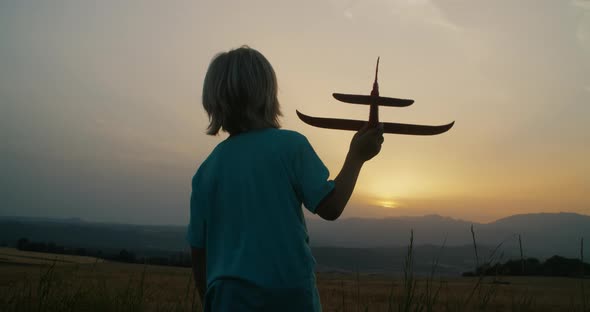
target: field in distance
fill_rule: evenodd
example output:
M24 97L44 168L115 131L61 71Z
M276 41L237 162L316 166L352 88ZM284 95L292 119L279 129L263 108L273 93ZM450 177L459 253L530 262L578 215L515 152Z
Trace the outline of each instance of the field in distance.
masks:
M190 269L171 267L111 262L89 257L68 256L31 252L25 252L9 248L0 248L0 311L56 310L87 311L200 311L200 303L195 295ZM590 301L590 285L582 285L582 279L546 277L488 277L482 280L477 277L436 277L430 281L426 278L420 278L414 281L400 277L389 277L381 275L326 273L319 273L317 277L320 294L324 311L387 311L414 310L421 306L426 310L430 307L436 311L583 311L583 305L588 312Z
M0 273L3 267L10 266L48 265L55 263L56 265L71 264L89 264L97 262L103 262L104 260L92 257L70 255L54 254L19 250L12 248L0 247Z

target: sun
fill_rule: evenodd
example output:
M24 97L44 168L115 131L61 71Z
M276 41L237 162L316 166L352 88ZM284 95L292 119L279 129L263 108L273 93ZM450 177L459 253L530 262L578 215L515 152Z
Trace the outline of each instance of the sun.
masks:
M399 204L396 202L392 200L379 200L378 203L379 206L386 208L391 208L391 209L399 207Z

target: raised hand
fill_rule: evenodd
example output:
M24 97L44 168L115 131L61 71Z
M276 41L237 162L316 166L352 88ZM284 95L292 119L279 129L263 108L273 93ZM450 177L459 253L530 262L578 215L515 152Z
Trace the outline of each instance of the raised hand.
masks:
M367 161L371 159L379 153L381 149L382 144L384 141L383 132L384 134L383 124L379 124L377 127L369 128L368 124L365 124L354 136L351 142L349 152L349 156L354 158L356 160L363 161Z

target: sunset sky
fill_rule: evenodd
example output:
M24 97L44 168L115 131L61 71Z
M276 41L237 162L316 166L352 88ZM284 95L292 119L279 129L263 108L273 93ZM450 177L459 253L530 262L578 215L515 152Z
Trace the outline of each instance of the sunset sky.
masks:
M203 77L214 54L247 44L263 53L273 65L278 77L283 127L305 134L335 178L341 166L353 132L313 128L298 120L295 109L314 116L367 119L369 107L343 104L330 97L333 92L370 93L376 58L380 56L380 95L415 99L415 104L406 108L381 108L381 121L439 125L453 121L457 123L448 133L430 137L386 135L381 154L365 165L344 217L375 217L434 214L484 222L519 213L568 211L590 215L590 1L521 0L479 1L380 0L224 1L63 1L0 1L0 216L75 217L96 221L159 224L187 224L191 176L216 144L227 136L205 136L207 119L200 102Z

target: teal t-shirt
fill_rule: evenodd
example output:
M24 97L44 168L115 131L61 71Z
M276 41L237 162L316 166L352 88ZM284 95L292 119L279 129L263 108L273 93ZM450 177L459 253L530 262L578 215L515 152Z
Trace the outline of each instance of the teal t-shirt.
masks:
M187 240L191 246L206 249L207 259L207 298L212 289L229 281L240 281L230 286L239 288L243 285L252 285L245 293L259 290L259 294L268 294L260 297L262 301L288 293L290 288L301 294L312 294L314 310L320 310L314 272L315 261L311 252L308 235L301 204L314 214L319 203L334 189L334 182L329 180L329 172L304 136L293 131L268 128L260 130L253 130L230 137L220 143L200 166L193 178L190 205L190 222L187 233ZM248 298L257 298L254 294Z

